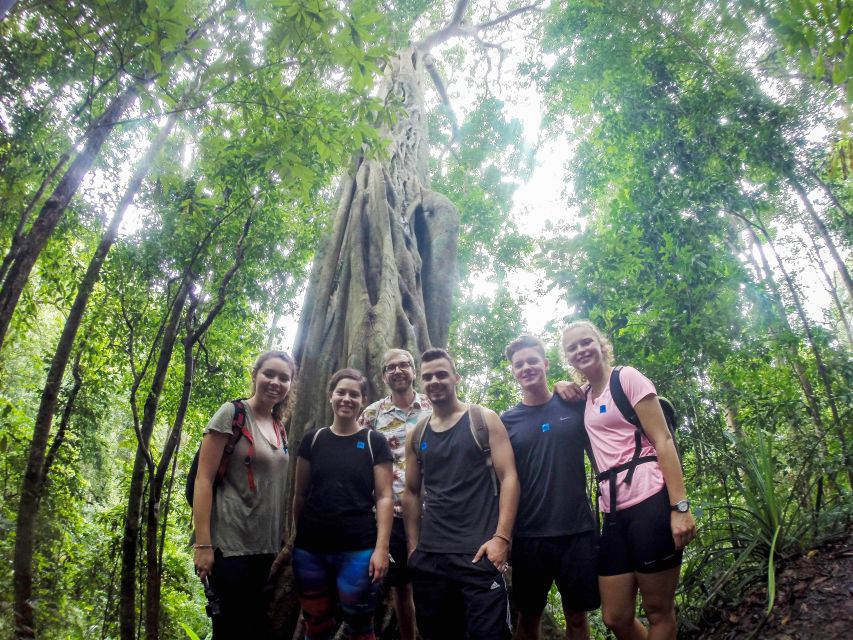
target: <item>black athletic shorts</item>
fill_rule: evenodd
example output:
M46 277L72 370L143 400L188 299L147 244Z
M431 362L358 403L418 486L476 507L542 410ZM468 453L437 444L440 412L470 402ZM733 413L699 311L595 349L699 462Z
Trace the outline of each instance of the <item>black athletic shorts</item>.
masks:
M597 568L598 546L597 536L594 530L567 536L535 538L514 537L512 549L512 576L513 598L519 611L531 615L542 614L552 583L556 583L561 596L564 609L573 612L592 611L600 606Z
M389 564L389 569L386 578L386 585L393 587L399 587L408 584L410 580L407 561L408 557L406 537L403 520L402 518L394 517L393 519L390 539L389 550L392 560Z
M506 585L503 576L485 555L478 563L472 563L473 554L446 554L423 552L416 550L408 561L412 582L417 626L421 639L430 640L508 640L511 635Z
M668 493L665 487L659 493L633 506L611 513L604 514L604 523L599 545L598 575L609 576L635 572L642 573L655 573L680 566L683 554L681 550L676 550L671 530L671 512Z

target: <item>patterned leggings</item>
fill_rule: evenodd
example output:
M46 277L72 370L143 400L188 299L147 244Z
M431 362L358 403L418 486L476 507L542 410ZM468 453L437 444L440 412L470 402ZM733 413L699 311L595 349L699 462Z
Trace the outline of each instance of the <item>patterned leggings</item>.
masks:
M302 608L307 629L306 640L325 640L331 638L337 630L336 605L339 601L343 619L348 628L348 637L352 640L374 640L373 619L378 588L369 577L369 561L374 549L342 552L314 552L296 548L293 553L293 565L296 589Z

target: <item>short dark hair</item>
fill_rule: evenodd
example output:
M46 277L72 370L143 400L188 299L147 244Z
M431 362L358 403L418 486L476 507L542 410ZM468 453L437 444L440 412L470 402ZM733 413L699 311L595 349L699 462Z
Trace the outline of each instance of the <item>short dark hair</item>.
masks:
M534 349L542 356L543 360L547 359L544 346L541 340L535 336L527 334L522 334L510 342L505 349L504 354L507 360L512 361L514 353L523 349L530 348Z
M331 376L327 387L327 391L330 397L339 382L343 379L352 379L359 383L362 396L366 398L367 394L367 379L362 373L362 372L354 368L345 368L337 371Z
M421 364L441 359L445 359L450 363L453 374L457 374L457 372L454 361L446 350L439 348L432 348L423 352L421 356Z

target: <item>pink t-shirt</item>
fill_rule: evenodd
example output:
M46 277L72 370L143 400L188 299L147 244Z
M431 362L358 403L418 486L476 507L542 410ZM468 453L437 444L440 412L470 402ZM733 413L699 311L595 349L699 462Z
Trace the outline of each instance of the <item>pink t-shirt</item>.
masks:
M633 457L635 446L635 427L622 416L611 395L609 384L598 398L587 396L584 419L597 468L602 472L628 461ZM623 483L627 470L618 474L617 500L616 511L635 505L659 492L665 484L658 461L642 463L635 468L631 484ZM623 389L631 405L635 406L641 400L656 393L653 383L636 369L626 366L621 369L620 380ZM600 483L601 494L599 505L603 512L611 512L609 480ZM643 435L641 456L656 455L653 445Z

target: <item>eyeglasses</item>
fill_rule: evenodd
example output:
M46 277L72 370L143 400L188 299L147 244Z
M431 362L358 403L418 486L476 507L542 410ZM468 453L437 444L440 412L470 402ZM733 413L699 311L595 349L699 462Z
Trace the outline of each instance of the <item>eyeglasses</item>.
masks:
M384 372L388 373L392 373L396 370L405 371L412 369L412 364L407 361L403 362L393 363L387 365L383 367Z

